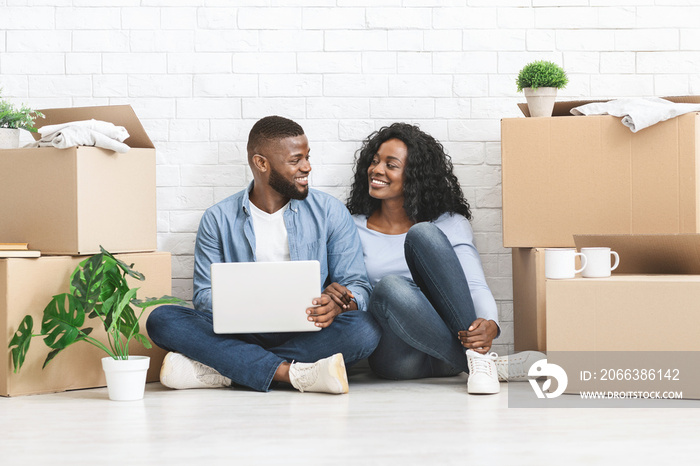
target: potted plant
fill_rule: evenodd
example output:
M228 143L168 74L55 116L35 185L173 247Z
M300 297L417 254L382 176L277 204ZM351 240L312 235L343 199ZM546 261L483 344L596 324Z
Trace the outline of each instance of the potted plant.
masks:
M568 82L568 78L564 70L555 63L547 61L536 61L526 65L520 72L516 80L517 88L518 92L524 92L528 105L530 116L535 117L547 117L551 116L558 89L564 88Z
M126 280L127 275L142 282L145 276L133 269L133 264L128 265L101 247L101 253L91 256L80 263L70 277L70 292L54 296L44 310L40 333L33 335L33 320L31 315L25 316L9 344L15 373L22 368L32 337L41 337L46 345L52 350L45 359L43 367L50 363L62 350L81 340L99 348L109 355L101 360L106 377L110 399L123 401L141 399L144 393L146 376L150 358L144 356L129 356L129 346L133 339L139 342L147 349L152 347L151 342L140 331L139 321L148 307L164 304L183 303L180 299L170 296L142 300L136 299L137 288L130 288ZM86 319L98 319L107 333L106 343L91 336L92 327L85 326Z
M19 147L20 128L33 132L37 131L34 125L35 118L45 116L40 112L34 111L24 105L18 108L9 102L0 98L0 149L15 149Z

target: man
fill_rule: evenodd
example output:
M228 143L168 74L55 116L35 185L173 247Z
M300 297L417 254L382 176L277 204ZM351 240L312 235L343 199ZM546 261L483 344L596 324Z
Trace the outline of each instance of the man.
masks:
M268 392L273 381L288 383L300 391L348 393L345 363L350 365L372 353L380 339L379 327L365 310L370 291L358 234L349 213L341 202L329 195L309 188L309 143L300 124L278 116L269 116L258 121L250 131L247 148L248 160L254 179L249 187L209 208L201 220L195 248L194 287L194 309L177 306L163 306L153 311L146 322L149 335L157 345L171 351L165 358L161 371L161 383L171 388L208 388L228 386L233 383ZM306 318L322 329L316 332L221 335L213 333L210 269L211 263L228 262L276 261L283 260L318 260L321 264L324 292L309 305ZM260 294L274 292L276 283L260 283ZM341 285L348 288L349 293L343 294Z

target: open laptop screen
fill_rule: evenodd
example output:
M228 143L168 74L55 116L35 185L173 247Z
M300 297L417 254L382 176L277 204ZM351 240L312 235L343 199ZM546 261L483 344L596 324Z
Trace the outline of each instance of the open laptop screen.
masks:
M321 296L320 275L320 265L318 261L287 261L283 262L247 262L215 263L211 265L212 307L214 332L218 334L288 332L317 331L321 329L307 319L306 309L312 306L312 300Z

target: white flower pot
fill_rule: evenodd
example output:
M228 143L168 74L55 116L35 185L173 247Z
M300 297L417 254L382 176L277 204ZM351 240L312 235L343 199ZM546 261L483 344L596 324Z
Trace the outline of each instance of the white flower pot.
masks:
M557 93L557 89L553 87L541 87L536 89L528 88L524 88L523 91L527 101L530 114L531 117L551 117Z
M20 133L20 129L8 128L0 128L0 149L15 149L19 148Z
M119 401L130 401L142 399L144 395L147 372L150 364L150 358L146 356L129 356L128 360L116 360L110 357L106 357L102 359L102 364L105 374L107 382L109 396L110 400Z

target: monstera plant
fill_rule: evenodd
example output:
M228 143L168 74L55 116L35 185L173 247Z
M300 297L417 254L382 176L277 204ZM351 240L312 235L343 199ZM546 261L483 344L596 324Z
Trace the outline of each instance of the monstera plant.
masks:
M136 299L138 288L130 288L126 280L127 276L143 281L145 276L133 269L133 264L128 265L101 247L101 252L82 261L71 275L69 292L55 295L44 310L39 334L33 334L34 321L31 315L25 316L9 345L16 374L22 367L32 339L38 336L51 349L44 362L44 368L63 350L72 344L82 341L102 349L112 359L118 361L130 360L129 349L131 341L136 340L146 348L151 348L151 342L141 333L139 322L147 308L161 304L185 303L179 299L168 295L158 298ZM93 325L103 325L107 335L106 343L92 336Z

